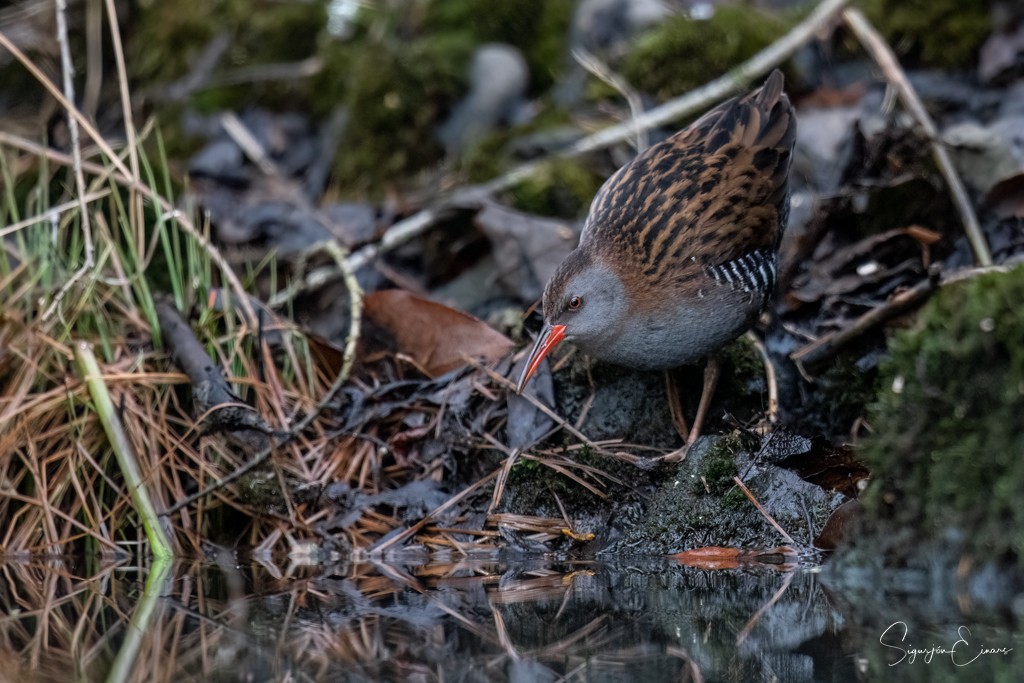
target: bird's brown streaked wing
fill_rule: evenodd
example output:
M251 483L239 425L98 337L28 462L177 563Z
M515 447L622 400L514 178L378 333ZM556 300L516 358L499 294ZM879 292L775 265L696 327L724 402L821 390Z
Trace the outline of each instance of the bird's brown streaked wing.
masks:
M782 93L783 79L778 70L770 75L763 87L743 97L726 101L665 141L649 148L611 177L594 200L582 240L617 252L618 264L657 280L671 268L678 277L681 262L707 267L726 263L754 251L776 249L780 235L780 224L785 220L788 170L795 134L795 118L787 97Z

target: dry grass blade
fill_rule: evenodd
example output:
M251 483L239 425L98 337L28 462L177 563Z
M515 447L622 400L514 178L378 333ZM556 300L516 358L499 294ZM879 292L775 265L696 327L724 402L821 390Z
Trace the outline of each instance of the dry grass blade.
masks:
M507 455L496 481L491 502L487 510L488 514L493 513L499 506L503 496L507 480L520 454L519 449L512 449ZM493 437L489 434L484 434L485 438L499 447L501 447Z
M571 535L572 530L562 518L549 518L530 515L524 515L508 513L489 514L487 519L489 525L503 526L513 530L543 535L551 539L560 538L567 535Z
M525 455L524 459L534 460L568 478L600 498L606 498L607 494L600 489L584 480L570 471L571 468L582 468L586 467L564 458L560 458L557 462L551 457L539 458L541 457ZM592 472L607 476L604 472L595 468L587 468Z

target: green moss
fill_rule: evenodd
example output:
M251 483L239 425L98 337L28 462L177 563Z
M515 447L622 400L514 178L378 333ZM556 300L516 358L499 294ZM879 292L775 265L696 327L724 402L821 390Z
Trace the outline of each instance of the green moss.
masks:
M752 342L743 336L725 347L719 355L722 369L721 377L713 400L742 423L755 422L763 418L767 404L767 384L764 364L760 354ZM711 415L722 414L713 404Z
M992 29L990 15L991 0L964 2L960 0L868 0L864 4L865 13L900 54L902 59L913 65L944 67L973 68L980 48Z
M626 522L623 533L630 541L630 547L644 548L646 552L675 552L683 548L711 545L724 545L740 547L769 547L777 542L777 534L749 502L733 481L738 472L736 460L748 446L740 432L734 432L713 440L705 451L700 441L670 477L645 499L645 512ZM775 506L772 513L783 526L797 526L801 521ZM767 484L755 478L746 483L770 507L770 493L762 488ZM815 511L815 517L825 519Z
M490 42L500 42L515 46L523 53L529 67L532 87L536 93L553 84L555 75L565 61L565 41L568 34L573 10L573 0L519 0L515 2L495 2L491 0L433 0L428 6L423 28L425 33L433 35L448 34L462 34L474 45Z
M627 57L623 66L623 75L633 86L662 100L678 95L706 82L711 74L721 74L736 66L779 38L787 29L784 23L747 7L724 7L716 7L714 15L708 20L694 20L685 16L678 16L668 20L643 35Z
M395 41L373 46L361 44L337 47L330 56L327 68L315 87L323 95L318 110L333 107L340 99L347 106L349 117L337 158L335 179L346 193L359 192L382 193L387 185L439 161L444 153L436 139L436 129L451 106L465 89L466 69L474 46L461 36L447 39L417 39L407 42Z
M483 182L496 177L500 174L504 164L505 150L510 138L507 130L494 132L472 141L462 156L461 163L463 171L470 182L475 183Z
M318 37L326 23L326 2L281 3L270 0L226 0L222 2L205 2L193 0L142 3L127 34L126 61L133 81L146 85L165 85L189 74L216 35L228 35L230 48L220 61L218 69L226 69L259 64L296 61L312 56L317 51ZM294 104L296 94L305 97L306 80L289 82L277 81L203 90L195 95L193 103L201 109L233 107L256 100Z
M200 0L182 0L178 2L162 2L140 3L140 9L131 30L127 31L126 62L133 79L146 83L173 81L185 75L226 20L224 4L204 2Z
M512 205L519 210L528 213L566 218L577 218L585 212L603 181L593 170L580 160L570 159L556 159L542 166L534 175L511 190Z
M862 454L873 473L873 484L864 502L870 514L881 526L939 539L951 528L964 532L969 549L986 557L1000 557L1009 552L1020 561L1024 556L1024 536L1006 531L1024 529L1024 457L1024 308L1024 267L1005 274L990 274L945 288L923 310L917 327L896 336L890 344L891 358L882 368L882 391L868 418L875 431L863 444Z
M697 477L691 482L694 495L706 494L720 497L735 485L733 479L738 473L735 457L743 448L742 440L737 432L720 437L709 449L696 471Z

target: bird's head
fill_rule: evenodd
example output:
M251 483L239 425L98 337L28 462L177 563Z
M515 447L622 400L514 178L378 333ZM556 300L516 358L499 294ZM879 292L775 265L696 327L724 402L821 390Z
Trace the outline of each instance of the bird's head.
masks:
M545 288L543 299L544 325L530 354L516 389L520 394L541 362L557 344L565 340L572 342L586 352L599 356L601 346L616 335L627 312L628 304L624 287L620 277L582 246L572 252L559 266Z

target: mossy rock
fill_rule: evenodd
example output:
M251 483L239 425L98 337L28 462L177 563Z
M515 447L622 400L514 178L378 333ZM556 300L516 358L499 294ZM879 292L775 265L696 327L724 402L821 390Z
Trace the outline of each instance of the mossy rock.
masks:
M866 439L860 451L874 478L864 503L881 536L892 538L964 538L965 550L987 560L1024 559L1024 498L1019 494L1024 487L1024 340L1024 267L1009 272L989 274L946 287L923 309L917 326L894 337L890 345L891 358L881 367L882 392L868 415L874 433Z
M875 24L908 65L950 68L973 68L981 46L992 30L990 11L993 0L972 0L968 3L961 0L869 0L863 4L865 12L871 22Z
M710 76L725 73L775 41L785 33L788 27L785 22L746 7L717 7L709 20L695 20L685 16L677 16L662 23L639 38L634 48L626 58L622 71L627 81L639 90L650 93L662 101L690 90L706 82Z
M800 479L796 474L785 469L756 463L751 454L760 446L759 440L739 431L717 437L702 437L693 446L682 463L666 468L668 476L646 497L642 510L621 515L616 521L623 541L621 549L644 553L661 554L705 546L720 546L754 548L770 548L779 544L779 534L734 483L734 477L739 475L768 513L784 528L792 531L806 527L809 517L813 528L819 528L844 498L840 494L825 491Z

